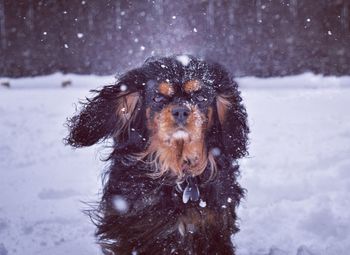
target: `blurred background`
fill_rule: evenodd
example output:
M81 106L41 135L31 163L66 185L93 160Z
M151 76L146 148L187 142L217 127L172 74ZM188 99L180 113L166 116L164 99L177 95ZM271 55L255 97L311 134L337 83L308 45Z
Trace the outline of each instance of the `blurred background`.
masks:
M104 75L112 74L143 62L148 56L181 53L199 55L219 61L232 70L236 76L258 76L263 77L296 74L308 71L329 75L338 75L349 74L350 52L350 0L234 0L205 0L193 1L149 0L141 1L119 0L105 0L101 1L81 0L74 1L64 0L28 0L24 1L0 0L0 33L1 37L0 52L1 59L0 68L0 76L16 77L41 75L55 72Z

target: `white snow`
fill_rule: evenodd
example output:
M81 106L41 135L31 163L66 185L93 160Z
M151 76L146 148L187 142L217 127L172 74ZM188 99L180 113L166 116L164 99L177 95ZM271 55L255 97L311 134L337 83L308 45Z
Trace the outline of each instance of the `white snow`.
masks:
M189 56L185 55L180 55L175 58L184 66L186 66L190 63L190 59Z
M58 89L62 86L62 82L70 80L72 84L71 90L73 88L75 92L77 88L82 91L76 91L82 93L91 89L100 88L105 85L110 85L115 83L115 78L112 76L83 75L55 73L50 75L42 76L31 77L21 78L12 78L0 77L0 84L3 82L9 82L11 87L17 90L28 89L45 89L43 90L52 89ZM88 94L83 94L80 99L85 97ZM0 94L2 91L0 89ZM68 98L64 100L69 100ZM35 93L39 93L38 91Z
M238 248L239 254L268 254L270 247L277 247L289 254L297 254L297 249L304 245L315 255L347 255L350 248L350 195L350 115L348 111L350 104L349 76L343 78L314 76L308 73L297 77L266 79L255 79L258 84L248 84L254 78L245 78L246 85L252 87L269 83L269 89L249 89L243 90L244 101L248 112L251 131L250 156L240 162L242 173L240 183L248 192L246 199L239 208L239 212L241 232L235 236L235 242ZM275 89L296 82L297 89ZM316 85L323 89L307 89ZM304 85L301 78L304 77Z
M129 208L129 206L125 198L121 196L115 196L113 199L113 203L114 207L117 212L122 214L127 213L127 212Z
M350 76L343 76L341 77L316 75L312 73L305 73L299 75L283 77L264 78L248 77L240 78L236 79L241 88L267 89L300 89L304 88L307 89L330 88L349 88L350 84Z
M3 250L0 254L35 254L39 255L80 254L92 255L97 254L99 250L93 237L94 227L81 210L89 208L81 201L96 201L100 185L100 174L103 167L94 148L83 149L75 151L63 145L62 138L68 133L63 125L67 116L74 114L74 103L90 94L87 88L52 89L54 84L47 83L48 89L38 89L37 78L27 78L17 80L9 79L14 88L7 89L0 87L0 202L0 247L3 246ZM28 85L37 89L15 88L23 82L18 80L28 80ZM52 83L60 83L62 80L52 80Z
M124 92L125 91L126 91L128 87L126 86L128 85L122 84L120 87L120 91Z
M199 206L203 208L207 207L206 206L206 202L201 199L200 198Z
M350 248L350 140L350 77L326 77L307 73L292 77L260 79L251 77L238 79L249 117L250 129L250 155L239 162L241 169L240 183L248 192L238 211L240 232L233 237L238 255L271 254L347 255ZM101 187L101 173L104 166L98 159L107 153L97 147L73 150L63 145L62 139L68 133L63 125L68 116L72 116L78 100L90 95L89 89L115 83L113 77L67 75L57 74L42 77L13 79L0 77L0 83L6 81L10 83L10 88L0 87L0 254L34 254L39 255L82 254L87 255L100 253L93 236L95 227L81 211L89 206L80 201L98 201ZM61 88L62 81L70 80L73 86Z
M212 155L216 157L220 155L221 154L221 150L219 148L215 147L216 148L212 148L211 151Z

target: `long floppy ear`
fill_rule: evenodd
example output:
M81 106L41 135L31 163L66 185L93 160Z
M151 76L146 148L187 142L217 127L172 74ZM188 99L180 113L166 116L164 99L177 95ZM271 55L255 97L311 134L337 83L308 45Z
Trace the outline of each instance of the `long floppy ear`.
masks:
M80 147L92 145L103 139L113 137L119 140L126 140L129 132L131 123L135 120L140 108L142 93L141 88L143 87L136 71L132 73L129 72L121 78L117 84L103 87L101 90L93 90L92 92L98 94L82 103L82 108L80 112L69 120L68 121L68 127L70 132L67 138L65 139L66 143L74 147Z
M238 90L238 84L230 77L228 76L221 80L221 85L217 92L216 103L217 113L221 128L222 143L224 146L226 153L230 155L236 159L243 157L247 154L247 150L248 136L249 130L247 122L247 114L244 106L242 103L242 99Z

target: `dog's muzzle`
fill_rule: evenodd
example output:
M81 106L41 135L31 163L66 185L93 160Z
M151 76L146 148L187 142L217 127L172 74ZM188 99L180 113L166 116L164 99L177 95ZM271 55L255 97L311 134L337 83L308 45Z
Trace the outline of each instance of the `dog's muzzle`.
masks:
M186 124L187 119L190 114L190 110L185 106L177 106L172 109L172 116L173 116L176 123L176 124L181 125L182 125Z

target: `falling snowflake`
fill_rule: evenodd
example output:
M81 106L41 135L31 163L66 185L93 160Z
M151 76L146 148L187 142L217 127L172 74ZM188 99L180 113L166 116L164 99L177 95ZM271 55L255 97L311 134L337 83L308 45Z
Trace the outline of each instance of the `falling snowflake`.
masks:
M216 157L220 155L221 154L221 150L219 148L215 147L211 149L211 151L212 155Z
M120 90L122 91L126 91L127 90L127 86L123 84L120 86Z
M114 196L113 201L113 205L115 210L120 213L126 213L128 211L129 207L128 203L127 202L124 198L124 197L117 195L118 196Z
M176 58L183 66L187 66L190 62L190 58L186 55L179 55L181 56L177 56Z
M199 206L203 208L206 207L206 202L202 200L200 200L199 205Z

